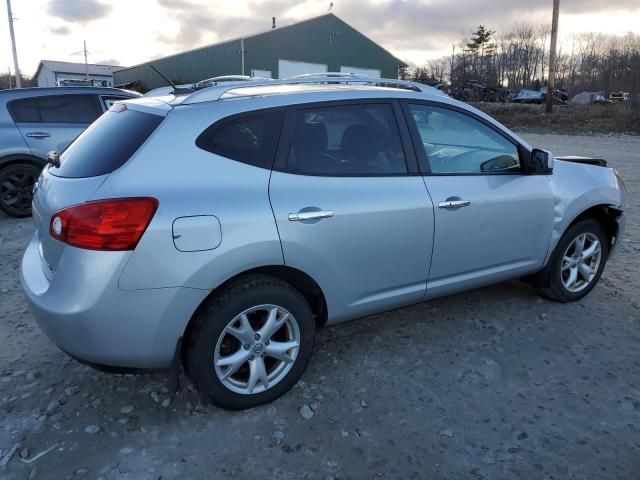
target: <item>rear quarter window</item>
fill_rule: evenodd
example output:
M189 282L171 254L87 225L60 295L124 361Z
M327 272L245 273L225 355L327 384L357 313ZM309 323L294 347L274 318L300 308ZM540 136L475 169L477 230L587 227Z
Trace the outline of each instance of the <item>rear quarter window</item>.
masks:
M279 109L259 112L254 112L232 116L221 120L207 128L196 140L196 145L201 149L244 163L268 169L272 167L281 127L283 111Z
M57 168L52 168L48 171L56 176L77 178L97 176L110 173L120 167L137 151L163 120L162 116L131 110L118 111L109 111L104 114L77 138L61 155L61 166Z

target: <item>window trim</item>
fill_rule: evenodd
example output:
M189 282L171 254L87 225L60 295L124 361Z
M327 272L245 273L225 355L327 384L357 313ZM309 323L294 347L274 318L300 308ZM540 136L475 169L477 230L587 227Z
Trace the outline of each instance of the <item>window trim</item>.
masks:
M35 96L18 98L7 102L7 109L14 123L22 125L30 124L34 125L38 124L67 125L89 125L99 118L104 112L102 105L94 93L89 93L83 92L81 93L70 93L39 95ZM42 116L39 103L41 99L68 97L73 97L78 96L90 97L97 115L91 122L71 122L67 121L63 122L54 122L42 121ZM34 100L37 105L38 114L40 119L38 122L26 122L16 120L16 116L14 110L14 104L27 100Z
M283 132L286 113L286 106L277 106L244 111L222 117L217 120L205 128L199 133L194 142L195 146L203 151L213 155L217 155L223 158L246 165L262 169L273 170ZM239 118L249 117L261 114L269 114L271 113L280 113L280 120L278 128L278 137L275 141L275 147L273 155L271 159L266 159L267 165L257 165L223 155L204 148L198 143L205 133L211 129L218 127L225 123L231 122Z
M273 170L278 172L301 176L335 178L345 177L350 178L422 176L419 170L414 146L398 100L397 98L362 98L360 99L334 100L293 104L285 106L285 113L276 155L276 160L273 166ZM402 173L373 173L363 174L343 173L327 174L291 171L287 166L289 152L295 129L295 120L298 112L304 110L314 110L320 108L327 108L354 105L376 105L378 104L389 105L398 130L401 145L404 154L407 171Z
M414 146L418 160L418 164L422 175L435 177L442 176L464 176L515 175L528 175L527 149L522 144L502 130L498 128L490 122L478 115L463 108L457 106L429 100L413 99L402 99L401 102L404 119L408 126ZM520 165L519 171L477 172L437 173L432 172L426 152L423 145L422 140L410 110L410 105L420 105L445 109L450 110L468 117L479 122L501 136L515 146L518 153Z

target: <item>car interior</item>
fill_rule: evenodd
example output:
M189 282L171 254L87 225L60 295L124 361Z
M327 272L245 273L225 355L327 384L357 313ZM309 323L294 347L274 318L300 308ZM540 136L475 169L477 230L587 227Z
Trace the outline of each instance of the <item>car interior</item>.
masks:
M383 104L374 106L342 107L327 108L323 110L303 111L299 112L296 118L295 129L287 163L288 170L298 173L306 173L320 175L363 175L400 174L408 172L398 131L391 111L385 111Z
M423 143L431 172L436 174L516 172L520 170L519 154L516 146L478 121L467 116L454 111L436 107L417 105L411 105L410 109L414 120Z

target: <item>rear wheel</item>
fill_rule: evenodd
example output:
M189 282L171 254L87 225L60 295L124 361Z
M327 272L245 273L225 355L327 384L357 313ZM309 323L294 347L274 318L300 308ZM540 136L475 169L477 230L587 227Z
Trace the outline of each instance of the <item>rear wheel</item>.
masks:
M207 300L197 313L187 339L185 366L188 374L197 387L211 403L227 409L245 409L275 400L293 387L306 368L311 356L315 333L315 325L311 311L303 295L288 284L274 277L262 275L250 275L238 279L226 287L217 295Z
M0 170L0 209L6 214L13 217L26 217L31 215L31 205L33 197L33 191L34 185L40 173L40 169L32 164L22 163L7 166Z
M543 284L539 287L539 291L542 296L561 302L569 302L578 300L584 297L594 288L600 277L604 268L608 254L608 238L601 224L592 219L585 219L570 227L561 238L546 268L542 271Z

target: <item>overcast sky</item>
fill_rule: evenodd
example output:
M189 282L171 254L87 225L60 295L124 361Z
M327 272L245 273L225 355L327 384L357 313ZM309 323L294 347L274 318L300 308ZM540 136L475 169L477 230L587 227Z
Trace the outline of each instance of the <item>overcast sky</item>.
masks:
M33 75L40 59L82 61L82 42L86 39L90 63L113 63L127 66L171 53L270 28L272 16L276 16L280 27L299 20L326 13L330 2L323 0L290 1L282 0L12 0L20 67L26 75ZM452 43L481 23L493 30L505 30L516 22L550 23L552 0L334 0L334 13L402 59L421 64L427 59L449 53ZM622 34L628 31L640 32L640 0L561 0L560 34L565 37L577 32L589 31ZM0 5L0 68L6 70L12 63L5 5L3 0Z

